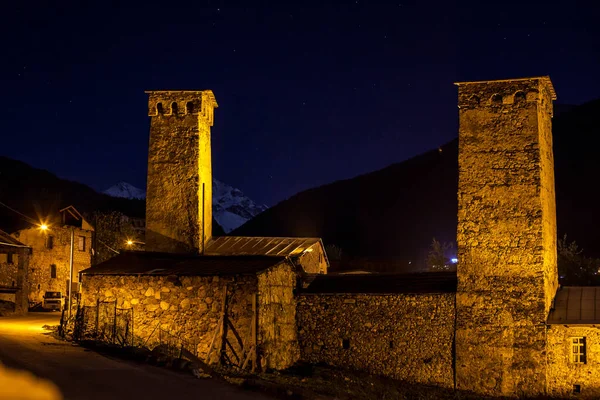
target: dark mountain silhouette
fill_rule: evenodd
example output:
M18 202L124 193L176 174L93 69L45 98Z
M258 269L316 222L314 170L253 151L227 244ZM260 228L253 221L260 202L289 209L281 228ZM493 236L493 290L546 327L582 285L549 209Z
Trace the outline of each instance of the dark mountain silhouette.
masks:
M72 205L85 215L97 211L105 211L110 210L119 211L131 217L144 217L145 209L145 201L114 198L97 192L93 189L83 184L59 178L55 175L45 170L34 168L23 162L0 156L0 201L28 216L36 220L44 220L56 218L57 211L61 208ZM32 225L17 214L5 208L0 206L0 228L12 232Z
M301 192L269 209L231 233L231 235L272 236L314 236L323 238L325 245L334 244L342 248L342 253L359 260L385 259L398 266L415 269L424 267L425 257L433 238L443 242L455 242L457 221L458 138L439 148L371 173ZM575 107L571 106L560 107L553 123L558 227L560 235L567 233L570 240L576 240L588 256L600 256L600 189L597 183L600 171L597 142L600 135L600 100Z
M94 211L118 211L130 217L139 218L145 218L145 200L117 198L96 191L87 185L63 179L45 170L34 168L23 162L0 156L0 201L14 209L37 221L57 223L58 210L69 205L73 205L88 218ZM31 222L5 207L0 205L0 229L10 232L33 226ZM213 220L213 229L216 236L224 234L221 227Z

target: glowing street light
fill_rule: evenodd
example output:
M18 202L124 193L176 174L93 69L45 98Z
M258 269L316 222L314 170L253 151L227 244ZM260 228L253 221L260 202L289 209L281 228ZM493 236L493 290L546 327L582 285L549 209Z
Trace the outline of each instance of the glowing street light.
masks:
M48 230L48 226L44 223L42 223L39 227L40 230L44 231Z
M132 240L128 240L127 239L126 244L129 246L133 245L134 242Z

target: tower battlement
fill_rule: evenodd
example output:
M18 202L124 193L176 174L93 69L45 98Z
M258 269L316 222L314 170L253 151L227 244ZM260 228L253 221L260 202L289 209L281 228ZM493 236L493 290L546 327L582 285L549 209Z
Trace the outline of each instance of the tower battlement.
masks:
M146 91L145 93L149 95L148 106L148 116L155 117L155 116L192 115L198 115L206 120L210 127L214 125L214 109L218 107L214 94L211 90L195 91L181 90L183 91Z
M151 118L150 129L146 210L146 250L154 251L185 253L202 252L212 233L212 188L211 137L210 128L214 122L214 109L218 106L212 90L196 91L169 91L145 91L148 96L148 114Z

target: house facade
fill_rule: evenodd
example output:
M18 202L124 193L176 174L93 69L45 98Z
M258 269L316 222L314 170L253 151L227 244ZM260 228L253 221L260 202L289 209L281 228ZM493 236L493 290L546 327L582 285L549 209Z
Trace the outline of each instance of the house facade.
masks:
M38 227L33 227L12 233L14 237L32 249L28 269L28 296L30 303L37 303L41 302L46 291L56 291L61 292L66 296L71 273L71 259L73 266L73 284L79 283L79 272L91 266L93 228L74 207L70 206L59 211L60 217L56 222L48 225L47 229L42 230Z

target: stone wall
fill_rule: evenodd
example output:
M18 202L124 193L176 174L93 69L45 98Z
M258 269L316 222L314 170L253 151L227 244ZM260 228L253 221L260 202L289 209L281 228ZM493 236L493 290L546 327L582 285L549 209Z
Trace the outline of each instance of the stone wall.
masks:
M293 266L286 264L270 269L258 275L258 295L259 322L258 338L261 345L261 360L263 368L284 369L294 364L300 358L300 351L298 343L296 319L296 301L294 292L296 285L296 272Z
M189 277L161 276L127 276L83 275L82 305L96 305L96 300L105 301L117 301L117 307L128 309L133 308L135 343L147 343L151 346L158 343L157 325L163 330L190 343L195 343L199 357L205 358L221 316L223 292L226 285L228 290L227 313L236 330L245 342L249 337L252 314L252 296L256 296L257 286L257 279L255 275L230 277L207 277L193 276ZM227 332L229 340L237 354L241 356L241 348L230 328Z
M491 395L534 396L544 394L546 385L546 319L557 288L556 249L556 230L551 131L550 123L553 94L548 78L459 83L459 148L458 269L456 356L457 388Z
M154 91L149 93L149 105L148 115L151 115L146 207L146 250L168 252L202 252L212 233L212 180L210 127L213 123L213 110L217 104L211 91ZM172 108L175 103L176 109Z
M548 331L548 395L563 398L573 395L574 385L580 385L581 393L577 397L584 398L600 398L600 329L592 326L576 326L550 325ZM576 364L571 362L571 341L572 337L586 337L587 355L585 364Z
M453 387L453 354L455 303L454 294L425 294L421 295L407 294L372 295L365 294L319 295L303 294L299 297L297 310L300 347L302 360L312 363L324 363L343 368L351 368L410 382L437 385L449 388Z
M309 248L310 251L307 251L298 257L298 263L306 273L313 274L327 274L328 265L325 253L323 247L321 243L316 243Z
M18 240L32 248L32 253L29 258L29 269L28 273L29 287L29 300L41 303L45 291L59 291L66 295L67 291L67 284L70 272L70 259L71 227L52 227L49 231L43 232L36 228L25 229L13 234ZM79 282L79 272L91 266L92 231L74 228L73 277L73 282ZM78 242L80 236L85 237L85 249L79 251ZM53 237L53 244L52 249L47 249L46 242L49 235ZM56 278L51 278L51 265L56 265Z
M15 253L12 254L12 261L10 264L8 261L8 254L3 254L3 252L0 256L0 286L12 287L16 287L17 277L17 268L19 255Z

